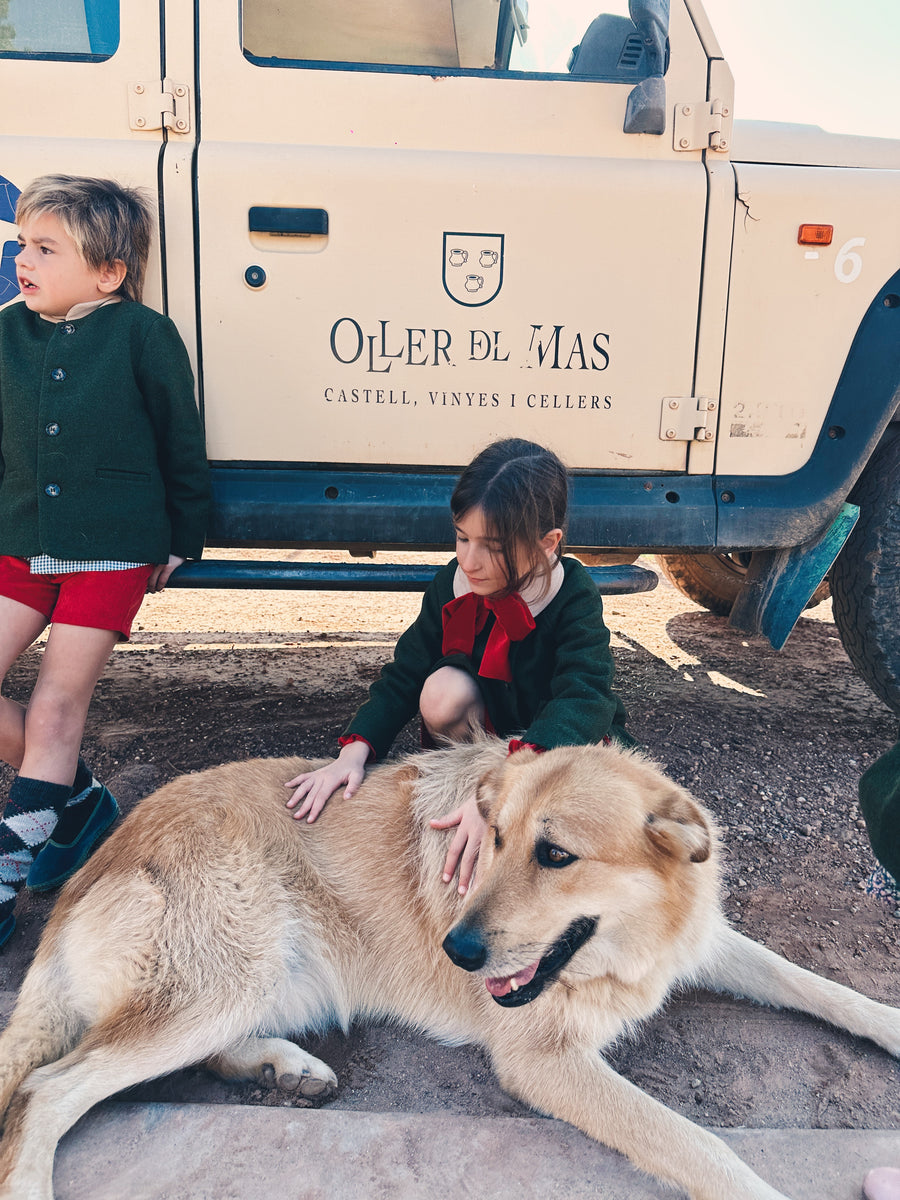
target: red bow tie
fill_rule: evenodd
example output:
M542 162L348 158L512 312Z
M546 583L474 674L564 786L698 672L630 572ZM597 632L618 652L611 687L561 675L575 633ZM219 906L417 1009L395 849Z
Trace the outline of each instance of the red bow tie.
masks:
M495 623L489 634L478 673L481 677L510 681L509 651L510 643L522 640L535 628L535 622L526 604L517 593L497 598L483 597L470 592L448 602L442 609L443 631L442 652L445 656L456 653L471 655L476 637L483 628L490 612L495 615Z

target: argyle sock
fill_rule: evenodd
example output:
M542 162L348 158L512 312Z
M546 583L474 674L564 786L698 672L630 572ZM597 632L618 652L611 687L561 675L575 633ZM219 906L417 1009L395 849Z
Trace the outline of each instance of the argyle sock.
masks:
M97 782L94 778L91 770L80 757L77 764L75 776L71 791L72 797L69 803L73 803L75 799L79 798L79 795L89 789Z
M98 789L102 786L92 773L83 760L79 758L75 777L68 800L54 831L54 840L64 845L71 843L79 834L95 808L99 794L93 789Z
M24 883L34 857L56 826L59 813L63 811L71 794L71 787L20 776L13 781L0 825L0 921L11 915L17 893Z

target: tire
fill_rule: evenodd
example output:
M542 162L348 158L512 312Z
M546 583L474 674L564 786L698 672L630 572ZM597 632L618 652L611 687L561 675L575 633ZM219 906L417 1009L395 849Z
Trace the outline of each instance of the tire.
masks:
M742 587L752 555L751 552L737 552L688 555L659 556L657 560L665 577L687 597L716 615L729 616L735 600ZM821 582L805 607L810 608L827 599L830 593L829 580Z
M844 647L855 668L876 695L900 715L900 435L879 447L850 497L861 508L858 522L836 562L832 572L834 618Z

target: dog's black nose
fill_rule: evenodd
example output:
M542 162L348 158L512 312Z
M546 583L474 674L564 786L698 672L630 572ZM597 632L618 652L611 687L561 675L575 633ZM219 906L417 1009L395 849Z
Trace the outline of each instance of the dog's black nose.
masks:
M442 944L444 950L453 963L465 970L472 971L480 969L486 961L487 951L479 933L468 924L461 922L450 930Z

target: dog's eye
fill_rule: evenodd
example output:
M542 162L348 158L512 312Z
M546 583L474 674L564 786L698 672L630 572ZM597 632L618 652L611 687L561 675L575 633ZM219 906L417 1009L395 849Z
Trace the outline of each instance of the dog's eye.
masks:
M577 861L577 857L558 846L546 841L539 841L536 848L536 855L539 865L543 867L556 868L565 867Z

